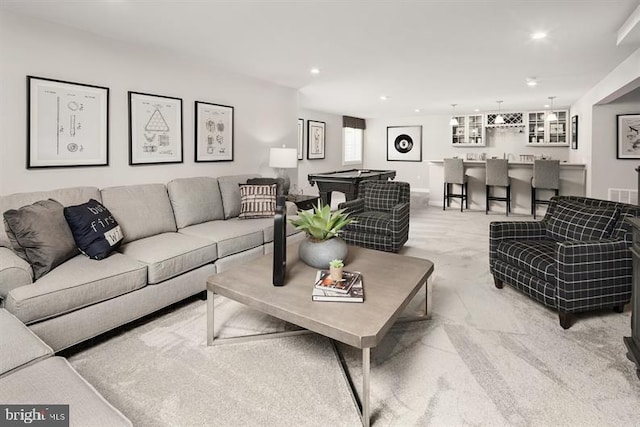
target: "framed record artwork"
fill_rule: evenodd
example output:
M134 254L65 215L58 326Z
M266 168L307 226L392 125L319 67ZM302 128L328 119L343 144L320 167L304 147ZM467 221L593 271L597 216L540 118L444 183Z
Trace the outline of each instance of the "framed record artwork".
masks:
M387 161L411 161L418 162L422 161L421 137L422 133L422 126L391 126L387 128Z

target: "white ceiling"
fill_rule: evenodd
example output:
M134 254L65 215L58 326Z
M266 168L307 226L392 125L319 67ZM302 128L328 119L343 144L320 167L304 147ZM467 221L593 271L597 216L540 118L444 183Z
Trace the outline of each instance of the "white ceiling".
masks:
M69 0L0 0L0 8L63 24L115 39L196 57L206 63L300 90L301 107L368 118L451 113L451 103L458 103L457 112L487 111L497 109L496 100L504 100L501 111L540 109L552 95L556 106L569 106L640 46L636 43L616 44L617 32L639 4L639 0L415 0L411 1L351 0L252 0L219 1ZM539 41L530 40L533 31L546 31L549 37ZM526 77L537 77L539 85L533 88L526 86ZM313 77L308 71L318 66L322 73ZM383 94L390 98L386 102L378 98Z

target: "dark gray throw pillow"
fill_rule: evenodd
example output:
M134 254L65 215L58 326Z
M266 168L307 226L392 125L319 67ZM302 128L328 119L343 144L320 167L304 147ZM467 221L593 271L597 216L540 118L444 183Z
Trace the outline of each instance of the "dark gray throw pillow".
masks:
M63 212L63 205L53 199L49 199L16 209L9 210L3 213L6 229L16 253L22 252L32 267L35 281L57 266L79 253Z
M93 259L100 260L105 258L113 251L120 246L123 240L123 234L120 227L108 209L95 199L92 199L88 202L80 205L65 207L64 214L77 246L82 253Z
M284 179L280 178L268 178L261 177L257 178L252 178L247 180L246 184L255 185L266 185L277 184L276 191L277 196L283 195L284 191Z

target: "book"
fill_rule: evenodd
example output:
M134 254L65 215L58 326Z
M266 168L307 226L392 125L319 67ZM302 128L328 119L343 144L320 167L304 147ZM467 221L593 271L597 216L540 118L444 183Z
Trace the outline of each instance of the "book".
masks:
M355 272L343 271L342 277L342 281L335 281L331 279L329 270L320 270L316 278L315 287L322 290L347 294L351 287L360 276L360 272Z
M359 273L354 283L352 284L348 293L342 293L320 289L314 286L312 296L312 301L342 302L351 302L360 303L364 302L364 293L362 276ZM319 270L317 278L319 281L322 274Z

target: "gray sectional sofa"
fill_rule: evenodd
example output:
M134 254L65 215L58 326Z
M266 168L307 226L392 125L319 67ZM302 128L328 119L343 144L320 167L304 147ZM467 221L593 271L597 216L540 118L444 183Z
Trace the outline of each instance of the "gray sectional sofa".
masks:
M26 407L25 411L44 405L68 405L68 425L85 427L96 426L132 426L131 422L119 411L110 404L85 380L73 368L64 358L54 356L53 350L28 329L24 324L4 309L0 309L0 328L4 339L0 340L0 402L4 405L19 405ZM7 416L3 413L0 420L6 420ZM11 425L16 425L13 421L8 421ZM34 422L34 425L43 423Z
M65 262L34 282L31 266L14 253L5 230L0 228L0 297L2 306L25 324L56 352L103 333L205 290L207 277L231 266L263 255L271 251L273 238L273 218L239 219L240 207L239 184L257 175L237 175L216 178L200 177L176 179L166 184L145 184L104 188L82 187L0 196L0 212L25 206L40 200L52 198L67 206L82 204L93 198L107 207L122 229L124 240L117 252L99 262L80 254ZM298 240L305 235L288 226L288 238ZM296 213L295 205L289 204L288 214Z

